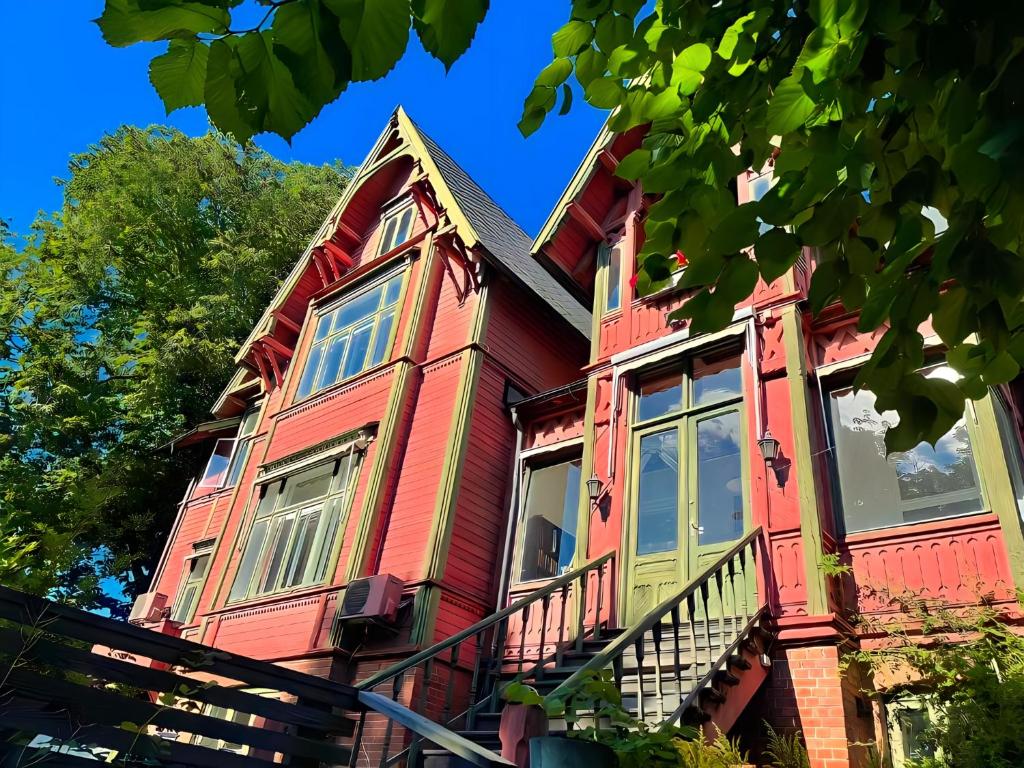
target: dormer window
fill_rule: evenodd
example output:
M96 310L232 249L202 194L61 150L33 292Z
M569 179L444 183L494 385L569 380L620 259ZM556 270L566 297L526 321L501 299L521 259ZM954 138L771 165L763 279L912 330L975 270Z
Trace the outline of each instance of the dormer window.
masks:
M383 232L379 250L380 254L388 253L408 240L412 229L414 206L410 204L400 208L389 214L383 219Z
M598 255L598 263L599 273L603 273L603 293L601 297L602 307L601 305L602 314L618 310L621 306L622 247L623 239L619 240L613 243L603 243L600 247Z

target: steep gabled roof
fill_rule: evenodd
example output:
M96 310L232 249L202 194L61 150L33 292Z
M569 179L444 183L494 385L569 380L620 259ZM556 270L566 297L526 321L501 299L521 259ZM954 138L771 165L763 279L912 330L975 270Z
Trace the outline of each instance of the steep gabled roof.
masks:
M591 332L591 313L564 289L531 255L531 239L491 197L432 139L412 123L454 199L476 234L479 242L508 274L533 292L587 338Z

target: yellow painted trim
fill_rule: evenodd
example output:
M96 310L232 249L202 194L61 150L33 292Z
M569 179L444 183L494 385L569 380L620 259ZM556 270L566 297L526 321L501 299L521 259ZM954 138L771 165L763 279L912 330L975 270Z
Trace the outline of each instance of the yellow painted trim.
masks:
M808 613L813 616L828 613L827 588L824 574L819 566L823 551L823 546L817 486L813 470L813 452L810 440L811 433L810 404L807 388L807 367L801 319L794 304L782 308L783 340L786 356L786 370L792 406L793 448L794 452L792 460L795 467L798 486L801 536L804 555Z
M433 633L440 607L441 589L434 584L424 584L415 593L413 605L413 614L409 642L415 646L426 646L432 643Z

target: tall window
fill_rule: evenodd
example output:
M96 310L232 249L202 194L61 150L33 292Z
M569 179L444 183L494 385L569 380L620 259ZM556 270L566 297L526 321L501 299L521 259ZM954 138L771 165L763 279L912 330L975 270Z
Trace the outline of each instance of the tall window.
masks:
M402 289L404 273L399 273L354 296L347 298L339 305L322 313L318 318L312 346L297 390L297 399L302 399L315 392L351 377L368 368L380 363L390 351L395 323L396 306Z
M884 436L888 427L899 422L894 412L876 412L874 395L866 391L854 392L850 386L832 390L829 396L842 513L846 532L870 530L977 512L984 508L974 453L966 420L962 418L933 446L923 442L908 451L886 455ZM955 373L944 365L928 372L929 377L956 377Z
M336 460L323 463L283 479L260 486L260 499L228 601L244 599L322 582L326 576L352 481L358 465L358 457L347 455Z
M638 469L636 496L636 555L644 555L675 550L679 547L680 515L688 515L683 499L694 502L695 516L687 521L696 529L698 545L723 543L741 537L744 526L744 503L742 483L741 355L735 349L698 355L679 370L653 375L640 381L634 423Z
M410 236L413 222L414 208L411 204L392 213L384 219L383 228L379 251L380 254L386 253L406 242Z
M192 555L185 559L183 577L178 593L173 605L171 620L185 624L192 620L205 583L212 555L212 544L205 544L195 547Z
M581 464L579 458L552 465L530 469L528 473L522 527L520 581L555 577L570 569L575 553L577 520L580 496Z
M604 291L602 311L609 312L619 309L621 305L621 279L622 239L613 244L601 244L598 259L598 267L604 271Z
M248 459L254 433L258 422L259 406L255 405L244 414L236 437L218 439L199 486L216 488L231 487L236 484Z

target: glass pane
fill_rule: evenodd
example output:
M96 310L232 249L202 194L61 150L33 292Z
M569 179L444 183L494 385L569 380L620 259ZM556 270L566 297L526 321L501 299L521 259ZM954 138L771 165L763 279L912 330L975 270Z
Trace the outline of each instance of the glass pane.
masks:
M697 429L698 517L698 543L703 545L735 540L743 534L743 505L740 442L740 415L734 411L699 422Z
M227 487L233 486L237 483L247 461L252 444L252 440L243 440L239 445L231 460L225 483Z
M259 592L265 592L272 591L278 587L294 523L294 514L289 514L272 520L266 553L262 560L265 573L260 585Z
M344 496L336 497L329 505L329 509L316 548L314 559L316 566L313 578L313 583L317 583L325 579L330 554L333 548L335 537L337 533L341 509L344 502Z
M617 245L607 250L606 261L607 265L606 278L606 310L610 311L620 307L621 295L621 247Z
M254 407L246 412L242 420L239 431L239 438L247 437L253 434L257 425L259 414L259 407Z
M641 382L637 416L638 422L680 411L682 407L682 376L677 371Z
M768 173L754 179L749 182L749 193L752 201L760 200L771 188L774 174ZM763 234L774 227L759 219L759 231Z
M369 366L373 366L378 364L383 361L384 357L387 353L389 346L391 332L391 328L394 316L394 309L381 315L378 325Z
M277 481L266 486L266 490L259 502L255 516L257 519L264 518L274 511L281 489L281 482Z
M343 372L341 378L346 379L358 373L365 368L366 356L374 324L370 323L360 327L353 332Z
M325 344L319 344L311 348L310 355L306 362L302 377L301 377L297 392L297 398L301 399L309 395L312 391L313 381L324 352Z
M647 435L640 439L639 473L639 484L637 500L637 555L676 550L678 543L678 508L679 462L678 432L675 428L665 431Z
M232 437L231 439L218 439L201 481L199 485L203 487L220 487L224 481L235 441Z
M303 503L326 496L330 489L333 476L334 462L327 462L289 477L286 483L285 496L282 506L290 506Z
M327 336L330 330L332 318L332 314L328 313L323 315L319 318L314 338L314 341L321 341Z
M297 524L294 542L290 548L288 564L285 570L286 575L283 586L288 587L303 583L311 551L320 519L320 507L315 507L302 512Z
M693 366L693 394L694 406L742 395L741 367L740 369L741 354L737 353L719 355L707 355L694 358Z
M385 225L381 241L380 253L386 253L394 247L393 243L396 224L396 220L394 216L387 218Z
M380 303L383 286L377 287L345 303L335 311L335 319L332 332L338 332L364 319L376 311Z
M349 334L341 334L333 338L330 342L321 372L316 385L317 390L329 386L338 380L338 373L346 350Z
M410 233L413 210L410 206L400 216L400 221L395 238L394 247L406 242Z
M981 511L982 502L974 459L965 422L963 418L933 446L923 443L908 451L886 456L884 437L887 428L899 422L894 412L877 413L874 407L875 399L871 392L845 389L831 393L831 412L843 513L847 532L860 531Z
M199 584L188 584L182 590L179 598L174 607L171 618L173 621L184 623L190 620L199 590Z
M524 527L521 581L554 577L568 570L575 554L577 521L580 495L581 461L576 460L531 471L524 509Z
M396 275L385 284L385 293L383 303L384 306L389 306L398 301L402 286L402 275Z
M229 601L243 598L247 595L254 571L265 540L267 529L267 520L257 520L253 526L245 548L241 562L229 595Z
M208 567L210 559L210 554L203 554L190 559L189 575L188 577L189 581L194 581L201 580L205 577Z

